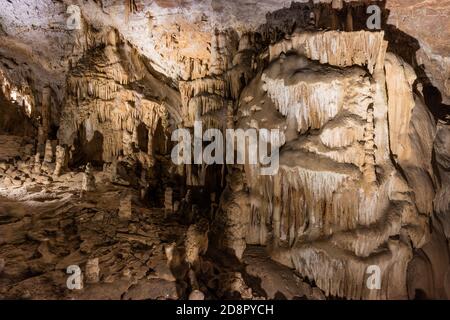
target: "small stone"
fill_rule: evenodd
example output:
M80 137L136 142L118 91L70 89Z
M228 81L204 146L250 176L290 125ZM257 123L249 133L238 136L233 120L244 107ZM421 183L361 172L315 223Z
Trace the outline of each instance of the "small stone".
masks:
M6 176L3 180L3 186L5 187L9 187L13 185L13 183L12 179Z
M127 268L125 269L124 269L122 273L125 278L130 278L131 276L131 270Z
M88 283L95 283L99 282L100 277L99 259L97 258L93 258L95 259L89 259L86 264L86 269L85 274L87 284Z
M23 182L21 180L15 179L13 180L12 181L14 186L22 186Z
M203 293L199 290L195 290L191 292L188 299L194 301L200 301L205 299L205 297Z
M41 175L35 177L36 181L36 182L42 184L46 185L50 184L51 180L51 178L47 176Z
M324 294L319 288L315 287L313 287L311 292L311 296L313 300L326 300L326 298Z

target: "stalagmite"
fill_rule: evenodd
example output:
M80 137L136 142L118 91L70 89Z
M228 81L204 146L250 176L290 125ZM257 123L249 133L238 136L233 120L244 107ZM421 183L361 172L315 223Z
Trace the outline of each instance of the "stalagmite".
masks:
M45 144L47 140L47 137L44 131L44 127L40 124L38 127L38 134L37 143L38 145L37 150L40 152L44 153L45 149Z
M141 176L139 180L140 190L140 197L141 201L145 201L148 191L150 185L148 181L147 180L147 176L146 171L142 171Z
M242 173L238 171L235 171L228 181L227 187L222 196L220 210L217 215L217 222L222 230L220 231L221 235L221 245L225 248L229 249L240 259L242 256L246 246L246 237L249 236L247 232L250 220L248 196L244 189L244 185L242 179Z
M200 266L200 257L205 254L208 249L208 242L209 224L207 220L203 219L197 223L190 226L187 231L185 240L186 256L186 261L193 270L198 270Z
M204 293L199 290L199 286L195 272L191 269L188 273L188 276L191 288L193 289L191 293L189 295L188 299L191 300L195 301L196 300L204 300L205 298Z
M34 158L33 173L39 174L41 171L41 165L40 154L41 153L37 152Z
M63 146L59 146L59 144L56 148L56 154L55 152L56 162L55 160L56 164L55 167L54 176L58 176L61 175L63 169L64 170L66 166L66 150Z
M89 192L95 191L96 187L96 181L94 176L92 172L92 167L90 163L89 162L86 166L86 168L83 177L82 184L82 188L81 186L82 191Z
M53 155L54 157L53 150L52 141L48 140L47 139L45 146L44 162L48 163L52 163L53 161Z
M450 131L448 109L450 86L449 33L444 22L448 0L386 1L349 0L253 1L78 1L3 1L0 22L0 299L132 300L299 299L364 300L450 298ZM212 309L183 307L176 312L193 311L206 316ZM436 32L427 33L431 23ZM412 11L416 19L407 19Z
M51 92L49 87L45 87L43 90L42 97L40 124L38 130L38 151L45 152L43 148L48 138L50 128L51 118L50 106L51 100Z

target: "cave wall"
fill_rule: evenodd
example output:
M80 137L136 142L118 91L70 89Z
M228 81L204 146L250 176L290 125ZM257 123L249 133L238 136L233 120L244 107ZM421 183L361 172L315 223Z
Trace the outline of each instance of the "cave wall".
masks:
M258 177L252 167L218 167L214 173L206 166L185 166L173 168L189 187L201 187L214 179L209 188L220 191L225 188L216 220L224 237L218 240L219 246L232 249L239 258L248 243L269 246L273 258L314 280L327 295L351 298L413 298L419 288L428 297L448 297L448 266L449 211L448 114L450 65L448 47L449 1L298 1L260 1L256 4L237 1L134 1L130 8L127 1L27 1L18 3L8 2L0 16L1 29L0 66L3 92L0 104L6 111L0 117L0 132L15 136L36 137L31 150L16 152L15 156L44 151L47 139L73 150L73 164L109 163L126 158L151 170L155 162L153 151L167 149L171 131L179 127L192 129L194 120L202 120L206 128L281 128L283 132L280 173L272 178ZM364 289L365 269L369 264L380 264L391 284L375 294ZM379 4L383 10L383 31L367 32L365 9L369 4ZM74 3L81 8L81 29L67 30L66 7ZM14 141L14 150L29 145L29 141ZM432 275L429 280L417 279L424 273Z

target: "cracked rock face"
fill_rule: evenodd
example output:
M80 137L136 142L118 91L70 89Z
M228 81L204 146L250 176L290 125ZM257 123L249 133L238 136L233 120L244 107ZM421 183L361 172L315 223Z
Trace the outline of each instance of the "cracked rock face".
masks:
M450 154L450 88L449 27L450 1L271 1L244 4L240 1L90 0L5 1L0 16L0 298L37 299L327 299L381 299L450 298ZM262 176L263 165L251 163L178 164L173 158L177 128L198 135L195 124L202 122L201 136L207 129L240 130L239 139L252 130L279 152L276 172ZM368 5L380 7L380 29L368 30ZM263 134L278 129L277 139ZM250 138L243 151L251 151L252 142Z

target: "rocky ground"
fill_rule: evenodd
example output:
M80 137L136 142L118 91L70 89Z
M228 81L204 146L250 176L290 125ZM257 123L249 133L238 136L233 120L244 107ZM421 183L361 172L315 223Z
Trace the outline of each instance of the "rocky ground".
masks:
M53 166L45 163L38 172L30 162L20 164L20 169L5 163L0 164L0 176L4 187L0 188L0 299L186 299L195 286L203 293L206 299L227 298L262 299L323 298L321 290L313 289L291 270L270 260L262 249L251 247L244 256L242 263L210 247L206 255L202 257L200 270L196 272L198 281L194 285L185 258L185 239L188 226L177 213L167 214L163 208L150 208L140 201L138 190L111 183L107 172L95 171L96 191L81 192L85 172L69 172L57 177L46 172L45 166ZM70 290L67 285L70 275L66 269L72 265L79 266L83 274L83 288L79 290Z
M350 299L448 299L450 295L450 126L450 87L449 30L450 0L353 0L243 1L105 0L23 0L5 2L0 18L0 298L92 299L97 298L284 299L335 297ZM203 128L227 129L276 130L283 134L269 144L279 147L279 173L268 178L254 165L177 165L169 158L177 129L195 131L194 122L203 121ZM375 290L367 284L367 270L378 266L381 284ZM83 290L70 290L67 285L78 271L83 271Z

